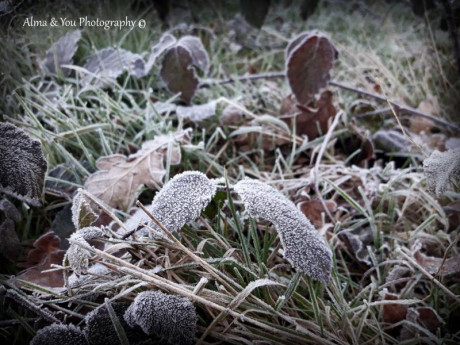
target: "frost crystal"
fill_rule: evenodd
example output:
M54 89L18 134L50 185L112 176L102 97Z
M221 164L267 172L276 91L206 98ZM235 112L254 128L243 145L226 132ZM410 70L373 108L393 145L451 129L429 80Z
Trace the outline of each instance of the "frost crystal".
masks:
M139 294L124 314L124 318L130 327L140 326L144 332L150 335L155 335L163 340L163 343L184 345L193 343L197 325L197 317L195 308L191 302L185 297L169 295L159 291L147 291Z
M429 189L437 195L443 194L448 188L450 183L453 182L460 185L460 148L456 148L444 152L434 151L429 158L424 160L423 165L424 172L426 176Z
M281 242L283 246L286 258L298 269L315 279L326 282L329 280L332 266L332 254L329 248L325 242L318 234L314 227L306 217L299 211L295 205L278 191L271 187L259 181L246 179L237 183L234 188L241 198L248 212L251 217L259 217L267 220L274 224L280 235Z
M86 315L85 322L86 320L86 327L84 331L90 345L120 344L119 338L108 311L105 305L102 305ZM111 303L111 306L115 313L128 339L130 344L136 344L143 343L150 338L138 327L131 328L124 319L123 316L126 311L128 306L123 303Z
M215 193L216 189L215 184L206 177L203 173L195 171L188 171L177 175L167 183L164 186L155 196L152 205L146 207L152 214L156 218L170 231L179 231L183 226L199 217L202 210L208 205ZM128 230L132 230L147 222L149 226L161 232L161 230L142 210L138 210L125 224ZM140 234L147 235L147 230L143 229Z
M86 345L88 344L84 335L82 331L78 328L72 324L67 325L59 324L55 323L40 329L32 340L30 344L33 345Z
M89 251L76 243L71 243L71 244L66 254L70 266L78 275L86 272L89 263L89 259L91 255ZM74 234L71 235L70 239L84 244L89 245L87 241L98 238L102 237L103 233L101 229L97 227L88 227L77 230Z

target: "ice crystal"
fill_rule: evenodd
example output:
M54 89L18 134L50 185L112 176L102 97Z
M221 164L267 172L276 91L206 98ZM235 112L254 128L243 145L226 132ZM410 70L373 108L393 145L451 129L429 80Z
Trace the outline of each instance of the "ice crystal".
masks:
M140 326L144 332L150 335L155 335L163 339L164 343L171 344L193 344L197 325L197 317L195 308L191 302L184 297L169 295L159 291L147 291L141 293L137 296L124 315L125 320L131 327Z
M437 195L443 194L448 188L451 182L458 184L460 184L460 148L456 148L444 152L434 151L429 158L424 160L423 165L424 172L427 178L428 188Z
M189 223L199 217L202 210L208 205L215 193L216 187L214 183L206 177L203 173L195 171L188 171L177 175L167 183L164 186L155 196L152 204L147 207L154 217L158 219L169 231L179 231L185 224ZM128 230L132 230L146 223L151 227L161 232L161 230L142 210L138 210L125 224ZM144 235L148 232L144 229L139 233Z
M102 305L86 315L85 319L86 323L86 327L83 331L87 338L90 345L120 344L119 337L105 305ZM123 318L123 316L129 306L123 303L111 303L111 306L123 329L130 344L138 344L151 338L146 335L139 327L130 327Z
M314 227L306 217L299 211L295 205L278 191L271 187L259 181L246 179L237 183L234 188L241 198L250 216L267 220L274 224L280 235L281 242L284 249L285 257L297 268L315 279L326 282L329 280L332 266L332 254L329 248L325 242L318 234Z
M40 329L32 340L30 344L33 345L86 345L88 344L84 335L82 331L78 328L72 324L67 325L55 323Z

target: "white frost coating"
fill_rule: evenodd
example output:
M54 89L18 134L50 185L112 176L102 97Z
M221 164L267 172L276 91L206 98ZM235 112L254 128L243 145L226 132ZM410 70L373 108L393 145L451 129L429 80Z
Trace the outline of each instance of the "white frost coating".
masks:
M451 182L455 182L456 184L460 184L460 147L443 152L435 151L430 155L430 157L424 160L423 165L424 172L427 178L427 182L429 189L437 195L441 195L448 189Z
M179 344L185 345L188 344L193 344L197 326L197 317L195 308L191 302L186 298L181 296L168 295L160 291L146 291L139 294L124 314L124 319L130 327L140 326L144 332L150 335L155 335L161 338L168 344L174 345Z
M152 204L146 208L170 231L179 231L185 224L189 223L199 217L201 212L209 203L216 192L216 185L202 173L197 171L188 171L177 175L163 186L163 187L155 196ZM141 210L139 210L126 221L125 225L128 230L133 230L147 222L148 225L160 232L163 231ZM148 229L142 228L137 234L143 236L148 234Z
M283 246L286 259L290 261L292 265L313 278L325 282L329 280L332 267L332 254L329 248L325 242L318 234L314 227L301 211L300 212L294 204L278 191L271 187L259 181L247 179L239 182L234 186L235 191L239 194L250 216L257 218L259 217L267 220L274 224L280 235L281 242Z
M77 274L73 273L69 276L68 282L70 288L76 288L80 287L93 280L98 279L98 276L108 276L112 271L105 266L99 263L95 263L95 264L88 268L86 274L81 276L77 276Z
M67 325L55 323L40 329L32 340L30 344L33 345L86 345L88 344L84 335L82 331L78 328L72 324Z
M66 253L67 258L70 266L74 271L78 275L86 272L89 263L89 259L91 256L90 252L79 245L75 243L72 243ZM87 241L90 240L102 237L103 233L101 229L97 227L86 227L78 230L71 235L70 239L84 244L89 245Z

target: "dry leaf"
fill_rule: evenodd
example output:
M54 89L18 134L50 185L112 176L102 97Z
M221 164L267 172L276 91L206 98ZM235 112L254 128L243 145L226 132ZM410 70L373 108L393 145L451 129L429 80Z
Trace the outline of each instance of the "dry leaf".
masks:
M60 239L52 232L48 232L37 239L33 244L34 248L29 252L26 263L21 265L23 267L30 267L19 273L16 277L23 280L46 287L56 288L64 286L63 272L59 270L50 272L42 273L42 271L50 269L52 264L62 265L65 252L64 250L60 250Z
M419 325L423 328L434 334L436 334L437 329L442 326L444 322L434 309L430 307L420 307L414 308L410 307L412 308L408 308L406 320ZM410 324L409 323L405 323L402 328L400 336L400 340L406 340L416 338L419 340L422 338L426 337L426 333L422 332Z
M67 33L63 36L57 41L48 49L46 53L46 57L41 63L44 70L50 73L56 73L61 69L66 77L70 74L71 70L62 67L62 65L69 65L73 64L73 57L78 48L77 44L81 37L81 30L76 30Z
M164 33L161 37L159 41L156 45L154 45L151 51L151 53L148 60L145 65L145 74L149 73L153 65L159 56L164 53L167 49L177 42L176 38L170 34L168 33Z
M0 225L0 254L12 262L15 262L21 250L20 242L17 234L15 230L15 224L12 219L6 218Z
M223 111L221 117L220 115L219 122L223 125L233 125L237 124L241 122L244 116L244 113L239 109L234 106L230 105L227 105Z
M11 124L7 123L0 123L0 191L6 194L13 196L34 206L41 206L39 199L41 197L45 174L47 169L47 162L43 154L41 144L38 140L33 139L22 130Z
M424 160L423 165L424 172L427 179L428 188L437 195L443 194L448 188L451 183L452 182L460 186L460 148L456 148L445 152L434 151L430 156L430 157Z
M288 115L281 118L292 128L292 120L295 116L296 126L296 134L301 136L303 135L307 135L310 141L327 132L330 120L336 115L337 111L333 104L333 94L329 91L324 91L316 102L312 101L306 106L304 106L297 104L291 95L283 100L280 112L281 115Z
M333 66L334 61L337 59L338 53L330 40L323 34L316 31L301 34L291 41L286 50L286 71L290 87L299 103L303 105L309 103L318 92L327 85L330 78L329 73Z
M458 254L444 260L444 258L425 255L422 251L421 246L415 246L419 248L417 248L413 255L415 260L428 272L431 274L435 274L440 276L444 276L452 274L456 274L460 273L460 255Z
M297 206L301 211L317 228L323 226L322 218L321 214L325 212L323 205L319 199L315 199L311 200L305 200L298 203ZM335 212L337 208L336 202L332 200L325 200L325 204L328 209L331 213Z
M81 78L81 83L85 86L90 84L95 79L94 85L100 87L104 87L111 83L126 70L131 74L139 78L145 75L145 63L141 56L123 49L106 48L97 52L87 60L83 68L90 72Z
M382 317L384 322L390 324L394 324L399 322L405 319L407 314L408 306L407 304L393 303L395 304L384 304L382 309ZM399 300L400 296L396 294L390 293L385 290L384 296L384 300Z
M183 100L189 105L199 85L199 81L195 71L195 66L206 72L209 65L209 59L206 51L201 42L197 37L185 36L178 41L172 46L167 49L163 59L160 74L163 80L166 84L169 91L175 93L180 93Z
M369 266L372 265L367 248L367 246L373 242L373 238L372 233L370 228L361 227L353 230L345 229L339 232L339 238L347 243L350 251L352 252L358 261L364 263Z
M71 209L72 215L72 221L74 225L77 230L81 228L87 227L94 223L98 219L99 215L95 212L91 206L90 202L80 190L75 196L74 196Z
M155 189L155 183L161 184L162 179L166 172L164 165L164 160L168 152L170 146L170 164L178 164L181 159L180 144L188 143L190 140L190 130L185 130L167 135L160 135L151 140L144 143L140 150L128 157L119 154L99 158L96 164L99 170L90 176L85 183L85 188L92 194L110 206L116 208L126 210L132 205L139 194L140 188L145 185Z

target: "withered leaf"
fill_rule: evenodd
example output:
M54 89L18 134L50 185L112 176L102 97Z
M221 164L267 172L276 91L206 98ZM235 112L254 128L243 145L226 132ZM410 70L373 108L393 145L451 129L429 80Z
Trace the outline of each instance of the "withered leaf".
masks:
M90 176L85 183L85 188L92 194L103 201L110 206L121 209L128 209L133 203L138 195L141 186L146 185L151 188L155 188L155 183L161 183L166 171L164 167L164 159L168 153L168 149L170 146L170 164L179 164L181 157L180 144L188 143L190 139L190 131L185 130L167 135L160 135L151 140L144 143L139 151L127 157L119 154L103 157L97 160L96 165L100 170Z
M444 322L434 309L430 307L419 307L415 308L411 307L412 308L408 308L406 319L411 322L417 324L421 326L425 329L433 333L436 333L436 330L444 324ZM409 323L405 323L402 328L400 336L400 340L404 340L411 339L415 337L420 338L426 336L426 334L421 332Z
M414 258L425 270L431 274L437 274L441 276L460 273L460 255L458 254L446 259L439 257L429 256L423 253L419 247L413 254Z
M56 288L64 286L63 272L59 270L48 272L41 272L50 269L52 264L61 265L63 261L65 250L60 250L60 239L52 232L48 232L39 237L33 244L34 248L29 252L26 263L21 266L30 267L19 273L16 277L23 280L46 287Z
M302 213L309 218L315 227L319 227L323 225L322 218L321 214L326 212L323 205L319 199L314 199L310 200L306 200L300 201L297 205ZM325 200L325 204L328 209L331 213L335 212L337 208L336 202L332 200Z
M240 0L240 4L241 12L244 16L245 20L254 27L259 28L263 25L265 18L268 13L270 6L270 0L256 0L250 1Z
M392 304L384 304L382 309L382 315L383 321L390 324L394 324L399 322L405 319L407 314L408 306L407 304L396 303ZM397 300L401 298L396 294L385 292L384 295L384 300Z
M450 184L453 183L460 185L460 148L456 148L444 152L434 151L429 158L426 158L423 163L424 172L427 178L427 182L429 189L437 195L441 195L448 189Z
M47 169L47 162L43 154L41 144L38 140L33 139L22 130L11 124L7 123L0 123L0 191L17 198L34 206L41 206L39 199L41 197L45 174Z
M354 255L358 261L364 263L369 266L372 265L367 248L367 245L371 244L373 240L371 229L365 227L362 227L351 230L352 229L345 229L339 232L339 238L346 241L350 250Z
M90 204L90 203L80 191L74 196L71 209L72 213L72 221L76 229L87 227L94 223L98 219L99 215L94 211Z
M286 49L286 71L290 87L299 103L304 105L311 101L321 88L326 86L330 78L330 72L337 57L338 53L332 43L324 34L317 31L313 31L304 33L293 39Z
M176 38L170 34L168 33L164 33L166 34L163 34L158 43L152 47L151 53L145 65L145 74L149 73L153 65L159 56L166 51L166 49L170 47L177 42Z
M194 66L195 66L206 72L209 64L209 59L206 51L201 42L197 37L185 36L178 41L172 46L168 48L163 58L160 74L167 86L168 90L174 93L180 93L183 100L189 105L199 85L199 81Z
M47 50L45 59L42 61L42 65L47 72L52 73L58 73L59 70L62 70L64 75L67 76L70 74L71 70L62 67L62 65L69 65L73 64L73 57L78 47L77 44L81 37L81 30L76 30L67 33L63 36L57 41Z
M282 116L281 118L289 125L292 126L292 120L295 116L296 132L297 135L307 135L310 141L327 132L330 120L332 118L336 115L337 111L333 103L333 94L329 91L324 91L316 102L312 101L306 106L302 106L295 101L291 95L283 100L280 112Z
M88 59L83 68L90 72L81 78L81 83L85 86L90 84L95 79L94 85L101 87L109 85L126 70L129 73L139 78L145 75L145 63L142 57L129 51L122 49L106 48L97 52Z

